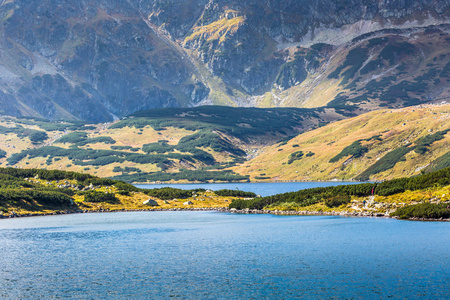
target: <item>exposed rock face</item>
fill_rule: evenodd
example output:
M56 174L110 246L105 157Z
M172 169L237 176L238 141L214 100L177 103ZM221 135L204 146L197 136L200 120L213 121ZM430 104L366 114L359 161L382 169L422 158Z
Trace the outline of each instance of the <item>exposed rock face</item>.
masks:
M137 10L126 1L42 1L20 0L1 5L0 9L3 16L0 28L2 36L0 43L1 50L0 63L0 87L3 91L0 95L1 110L6 114L18 115L20 114L37 115L52 119L65 118L76 118L96 122L114 119L114 115L121 117L142 109L161 107L177 107L198 102L208 95L208 89L196 78L192 65L183 59L176 49L169 46L151 30Z
M319 1L199 0L162 1L150 0L85 0L81 1L49 0L38 1L24 0L0 1L0 114L38 116L52 119L80 119L94 122L111 120L148 108L191 106L206 103L221 103L219 97L230 99L238 105L259 105L256 98L273 89L286 90L298 86L318 70L326 68L328 62L344 44L363 34L386 28L407 28L449 23L450 0L323 0ZM313 52L308 50L310 46L318 43L327 43L332 47ZM298 99L288 101L291 106L301 106L305 92ZM281 101L265 106L286 105ZM304 55L298 55L302 48L306 49ZM210 78L216 78L223 83L218 84Z
M225 82L237 89L252 95L260 94L265 91L269 91L279 75L279 70L289 57L289 53L283 50L293 46L308 46L318 42L337 45L350 41L361 34L385 28L398 28L445 23L449 16L450 1L409 1L337 0L310 1L306 0L294 1L261 1L257 0L235 1L222 1L216 0L209 3L197 25L197 34L185 37L185 46L198 51L198 55L214 74L220 75ZM244 20L232 31L239 18ZM304 66L298 66L300 73L305 72ZM220 28L214 33L210 33L213 27Z

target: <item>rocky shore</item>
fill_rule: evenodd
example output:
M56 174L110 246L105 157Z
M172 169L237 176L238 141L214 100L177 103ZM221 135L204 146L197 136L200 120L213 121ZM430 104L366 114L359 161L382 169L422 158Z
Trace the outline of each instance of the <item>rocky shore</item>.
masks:
M245 209L243 210L231 209L229 210L231 213L246 214L272 214L276 215L299 216L335 216L358 217L368 217L389 218L398 219L398 217L392 217L388 214L379 213L373 212L352 212L344 211L338 212L334 211L330 212L318 211L289 211L271 210L267 210ZM424 221L450 221L450 219L446 219L442 218L438 219L416 218L412 218L409 220Z
M20 218L27 217L45 216L74 214L95 213L129 212L153 212L176 211L210 211L227 212L239 214L267 214L293 216L334 216L357 217L366 217L389 218L398 219L398 217L392 217L388 214L369 212L352 212L344 211L338 212L334 211L330 212L318 211L291 211L269 210L265 210L247 209L241 210L225 208L179 208L163 209L151 208L149 209L126 209L110 210L106 209L96 210L83 210L63 211L59 211L51 213L42 213L18 214L14 212L8 215L0 215L0 219ZM450 219L446 219L442 218L438 219L416 218L412 218L408 220L421 221L443 221L450 222Z
M58 215L78 214L91 213L102 213L125 212L152 212L175 211L215 211L226 212L231 211L227 208L179 208L163 209L152 208L148 209L123 209L111 210L107 209L93 210L74 210L60 211L49 213L38 213L20 214L13 212L7 215L0 215L0 219L20 218L25 217L47 216Z

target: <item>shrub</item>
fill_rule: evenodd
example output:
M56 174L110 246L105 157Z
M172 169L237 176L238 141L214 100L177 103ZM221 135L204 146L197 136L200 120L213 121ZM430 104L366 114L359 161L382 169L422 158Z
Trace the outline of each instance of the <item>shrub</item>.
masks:
M168 187L163 187L165 188L159 188L148 190L143 190L144 193L150 196L152 196L158 198L162 200L171 200L175 198L179 198L182 199L190 197L192 195L192 191L179 189L172 188Z
M394 167L396 163L402 159L405 155L414 149L414 147L403 146L389 152L376 162L360 174L357 178L359 180L368 180L371 175L377 174L390 169Z
M350 203L351 197L348 195L338 195L325 200L325 205L330 208L337 207L341 206L341 205Z
M104 202L112 203L116 203L119 201L113 193L106 193L99 191L90 191L84 194L84 201L87 202L97 203Z
M28 135L28 137L33 144L38 144L44 142L48 137L47 133L42 131L34 131Z
M344 148L339 154L332 158L331 158L329 162L332 163L339 161L342 158L347 156L351 156L355 158L361 157L362 156L370 150L366 147L361 145L360 141L355 141L350 145Z
M288 164L292 164L294 161L299 160L304 156L304 155L303 151L298 151L293 153L289 156L288 163Z
M406 206L402 208L397 209L391 216L396 216L402 219L419 218L433 219L446 218L450 218L450 209L447 208L449 204L438 204L422 203L424 204L419 204Z
M222 190L214 191L214 192L216 195L221 196L242 197L247 197L252 198L256 197L256 194L252 192L247 192L238 190L220 189Z

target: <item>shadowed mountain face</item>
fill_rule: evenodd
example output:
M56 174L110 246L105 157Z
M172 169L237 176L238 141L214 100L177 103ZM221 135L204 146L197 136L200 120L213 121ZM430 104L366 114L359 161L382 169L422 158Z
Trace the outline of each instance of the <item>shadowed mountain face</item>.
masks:
M2 0L0 7L0 113L15 116L37 116L53 119L78 119L94 122L108 121L140 110L164 107L185 107L211 103L244 106L279 106L318 107L328 105L332 108L354 112L389 106L396 107L444 99L448 93L446 65L449 61L447 43L450 39L447 26L450 14L450 0L395 1L353 0L290 1L230 0L182 0L174 1L116 0L62 1ZM421 75L422 88L412 90L416 77ZM368 92L365 85L374 80ZM390 95L389 102L384 101L386 92ZM376 84L384 87L376 91ZM384 40L371 42L376 37ZM399 96L397 90L404 90Z
M2 110L8 114L40 115L49 118L77 118L92 121L112 120L114 115L121 117L138 110L160 107L176 107L195 103L203 99L208 93L207 89L197 78L190 63L184 60L179 52L168 45L154 33L137 10L125 1L32 1L22 0L3 4L1 11L3 20L1 30L2 34L0 63L1 91L0 98Z

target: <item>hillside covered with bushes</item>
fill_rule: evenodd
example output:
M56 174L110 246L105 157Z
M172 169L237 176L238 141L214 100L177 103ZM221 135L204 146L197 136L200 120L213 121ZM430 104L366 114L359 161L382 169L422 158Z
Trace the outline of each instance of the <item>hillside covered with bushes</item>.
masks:
M393 216L403 218L422 218L429 219L450 218L450 167L442 170L407 178L401 178L379 182L345 185L308 189L249 200L235 200L230 204L229 209L245 210L270 211L280 212L287 211L307 211L315 213L328 212L348 214L356 214L383 216Z
M97 177L86 174L54 170L30 169L0 168L0 217L9 217L47 214L98 211L146 210L175 209L224 208L234 199L241 197L255 196L254 194L237 191L222 190L216 193L202 189L188 190L183 190L171 188L149 189L141 189L121 181Z
M317 111L290 108L268 109L219 107L211 106L186 109L159 109L139 112L113 123L87 125L82 123L57 122L35 119L16 119L7 117L0 119L0 165L4 167L39 168L73 171L130 182L228 182L251 181L380 180L415 175L440 169L450 166L450 104L411 107L397 110L383 110L328 124L322 121L323 115Z
M237 108L213 106L185 109L158 109L138 112L115 123L87 125L81 123L53 122L37 119L18 119L5 117L0 120L0 152L2 166L8 166L26 168L42 168L75 171L132 182L175 181L195 181L199 182L214 181L248 181L248 176L237 174L227 168L244 162L248 156L261 147L275 143L280 140L297 134L309 128L318 126L322 119L320 110L315 111L295 108L265 109L251 108Z

